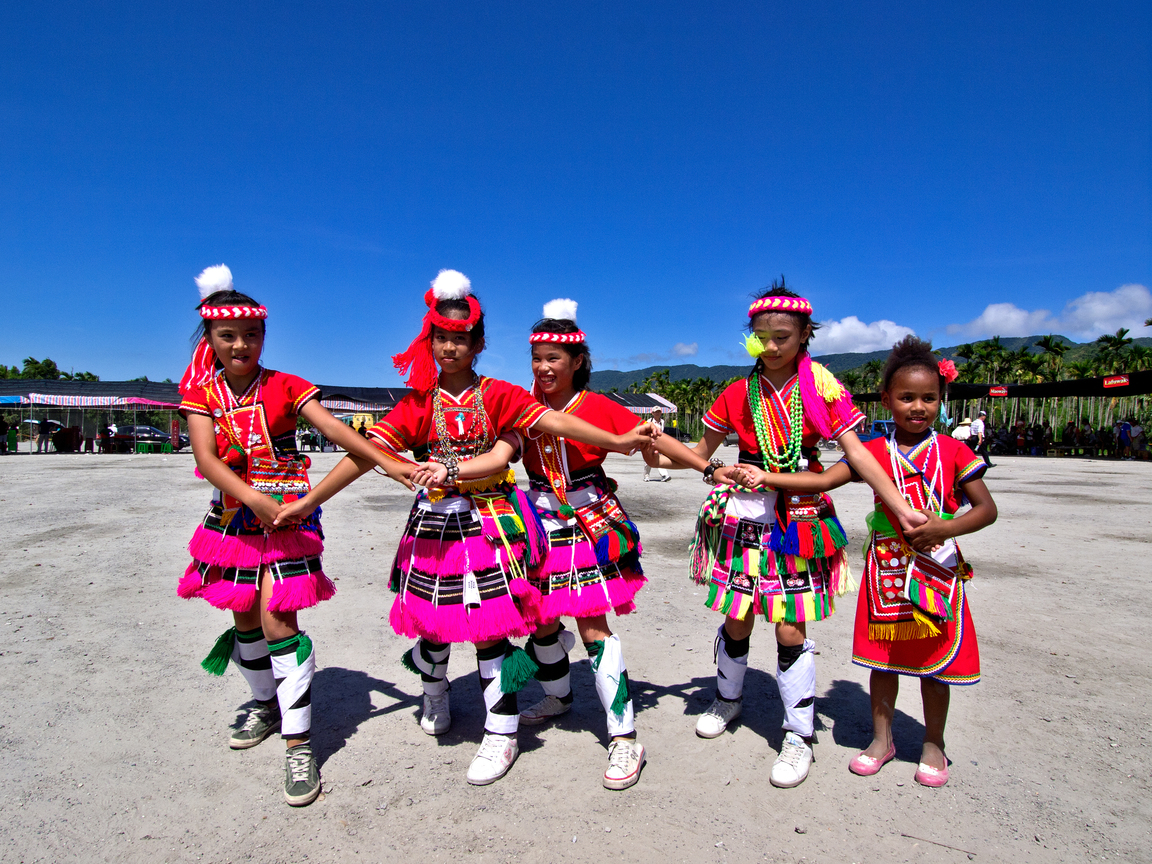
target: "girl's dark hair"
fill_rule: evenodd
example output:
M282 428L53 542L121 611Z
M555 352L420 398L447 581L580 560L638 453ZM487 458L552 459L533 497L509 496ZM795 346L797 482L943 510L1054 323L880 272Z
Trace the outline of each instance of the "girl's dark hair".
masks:
M435 307L437 314L447 317L449 313L462 313L466 319L471 313L470 305L466 299L448 299L438 301ZM479 318L468 333L473 347L485 338L485 317L482 310Z
M813 333L821 326L814 322L809 314L797 312L787 312L771 310L759 313L755 316L748 319L747 326L748 331L752 332L755 319L761 315L772 314L781 314L791 316L795 321L802 332L805 327L811 327ZM782 274L779 280L774 279L770 286L752 295L754 300L778 296L796 298L801 297L786 287L785 278ZM801 345L806 351L808 346L808 340Z
M251 306L256 307L260 305L257 301L245 294L232 290L213 292L195 307L199 309L203 306ZM211 321L207 319L202 319L193 334L191 341L193 346L198 345L201 338L207 338ZM266 333L266 321L259 318L262 333Z
M573 386L576 391L581 391L587 389L592 371L592 363L590 349L587 343L543 343L554 345L564 350L574 360L579 357L583 357L583 362L575 371L573 375ZM532 333L544 333L567 334L579 332L579 327L572 320L543 318L532 327Z
M939 358L933 353L931 342L922 340L913 335L909 334L893 346L893 349L886 362L882 377L882 391L888 391L895 374L902 369L913 367L923 367L938 376L940 395L944 395L947 383L939 368Z

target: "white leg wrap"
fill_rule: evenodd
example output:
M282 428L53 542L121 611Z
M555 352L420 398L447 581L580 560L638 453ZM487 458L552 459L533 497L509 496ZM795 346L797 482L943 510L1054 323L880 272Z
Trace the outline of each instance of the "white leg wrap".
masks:
M631 734L635 730L634 723L633 705L630 695L619 714L612 707L617 700L621 686L627 688L626 677L626 669L623 661L621 644L618 636L614 635L604 641L604 648L594 675L596 689L601 702L606 712L608 732L611 737Z
M276 694L276 685L267 643L262 634L254 641L244 641L243 634L238 634L234 644L232 659L249 685L255 699L265 702L271 700Z
M311 685L315 670L315 652L310 639L302 632L290 644L284 645L288 641L277 643L272 652L272 668L277 684L276 694L281 711L282 721L281 733L283 738L304 737L310 732L311 718Z
M722 698L732 701L741 698L742 694L744 678L747 671L748 655L746 654L738 658L730 658L726 652L723 634L723 625L718 629L716 657L717 669L717 692Z
M807 638L803 645L803 654L786 670L777 669L777 681L780 694L785 710L785 720L783 728L808 739L814 734L814 703L816 679L815 675L814 642Z
M503 735L516 735L519 723L519 713L516 706L515 694L505 694L500 689L501 670L504 658L503 654L493 659L478 659L480 681L487 712L485 726L487 732Z
M421 672L423 691L426 695L441 695L449 689L447 674L448 663L452 646L448 644L438 650L431 650L426 640L420 639L411 654L413 663Z
M562 630L557 635L556 641L546 644L542 644L532 639L532 650L536 661L540 668L535 677L546 694L560 698L566 698L571 691L568 655L575 643L575 636L570 631Z

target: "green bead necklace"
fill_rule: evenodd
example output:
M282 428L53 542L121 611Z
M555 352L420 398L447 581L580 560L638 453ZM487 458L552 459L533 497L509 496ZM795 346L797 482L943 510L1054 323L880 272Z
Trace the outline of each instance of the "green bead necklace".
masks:
M798 470L802 447L803 421L803 409L799 382L794 386L789 401L789 433L787 445L778 450L773 444L771 435L768 429L767 409L764 404L759 373L754 373L750 378L748 386L749 402L759 448L767 468L773 473L792 472Z

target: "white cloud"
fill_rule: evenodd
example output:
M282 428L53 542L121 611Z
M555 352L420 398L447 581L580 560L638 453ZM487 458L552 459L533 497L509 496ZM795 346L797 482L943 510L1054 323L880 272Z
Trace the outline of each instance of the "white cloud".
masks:
M811 342L812 353L817 356L831 353L866 352L891 349L892 345L907 335L913 334L914 330L889 320L882 320L869 323L863 322L855 316L849 316L839 320L824 321L815 333Z
M687 344L680 342L674 345L672 350L674 355L681 357L691 357L698 355L698 342Z
M1060 315L1054 316L1047 310L1041 309L1030 311L1022 309L1011 303L990 304L979 317L964 324L954 324L947 327L949 333L978 338L1000 335L1005 337L1057 333L1083 341L1090 341L1105 333L1111 333L1123 327L1140 333L1144 321L1152 315L1152 294L1147 287L1137 284L1128 284L1109 292L1089 292L1068 302Z

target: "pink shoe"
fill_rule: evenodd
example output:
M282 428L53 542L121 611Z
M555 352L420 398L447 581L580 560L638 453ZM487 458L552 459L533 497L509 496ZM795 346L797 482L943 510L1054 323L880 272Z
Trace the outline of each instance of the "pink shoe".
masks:
M915 781L923 786L936 788L944 786L948 782L949 776L947 765L942 769L937 769L923 763L919 763L918 768L914 776Z
M849 765L849 770L853 773L860 776L870 776L879 772L883 765L894 758L896 751L893 743L887 752L880 758L871 757L862 752L853 758Z

